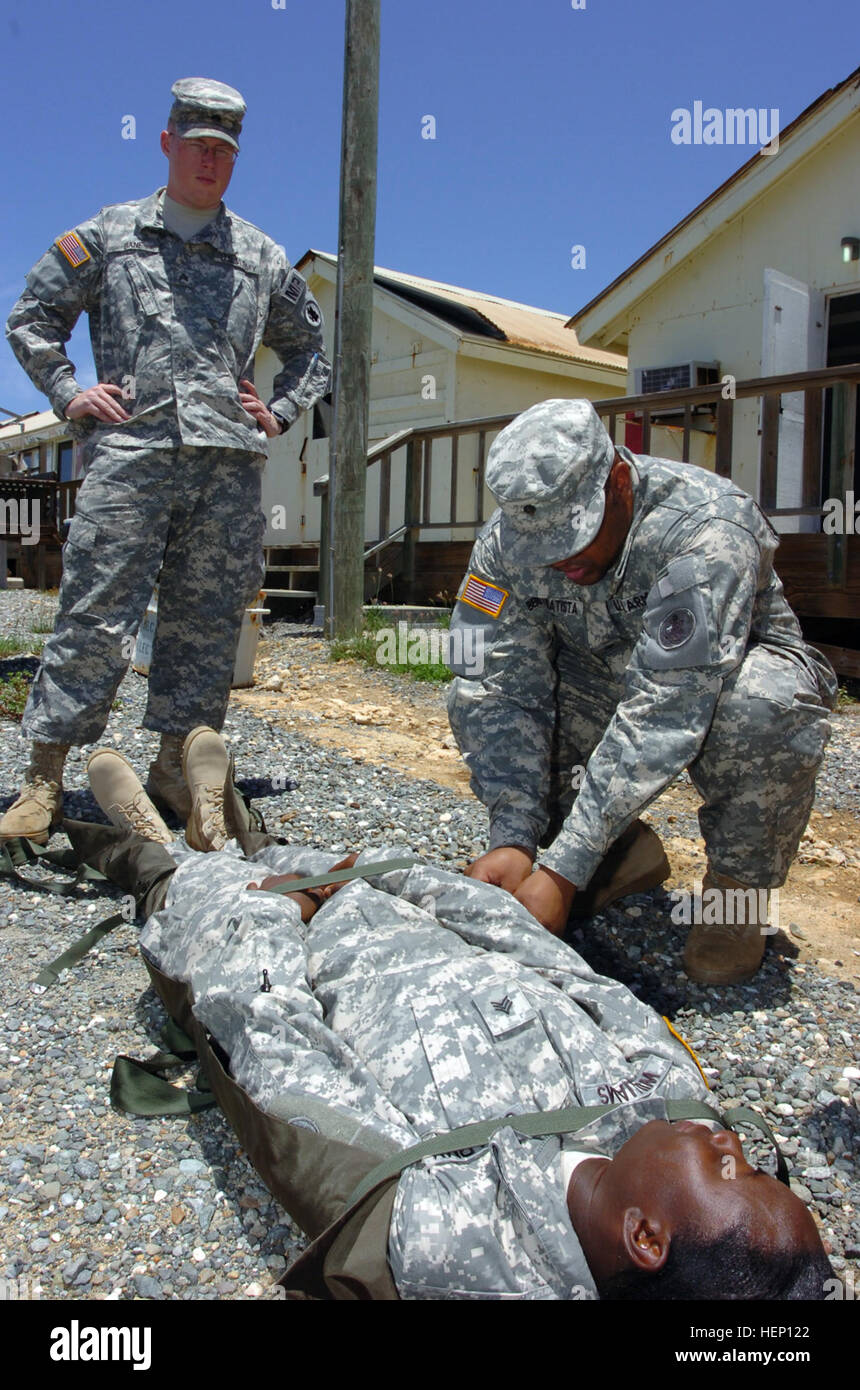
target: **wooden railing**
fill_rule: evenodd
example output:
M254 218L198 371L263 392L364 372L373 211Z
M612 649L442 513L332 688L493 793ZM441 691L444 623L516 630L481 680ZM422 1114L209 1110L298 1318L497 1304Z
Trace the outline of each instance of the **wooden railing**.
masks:
M842 497L853 485L856 387L860 382L860 363L847 366L742 381L726 380L701 387L592 401L614 441L623 443L618 434L634 426L639 437L637 452L649 453L655 428L664 426L669 413L681 437L681 458L689 459L694 436L711 435L713 471L728 478L738 471L733 456L736 402L758 401L760 446L757 501L770 517L821 517L823 471L827 471L829 495ZM414 585L417 540L421 532L439 530L468 532L461 539L471 539L485 520L484 476L487 451L492 440L515 416L511 414L436 426L406 428L373 446L368 454L368 470L378 467L375 492L369 490L376 519L376 536L370 541L378 565L386 544L402 538L402 576L407 595ZM803 416L800 494L796 504L778 507L780 429L784 396L796 396L795 417ZM328 576L325 561L328 547L328 477L318 479L313 490L322 498L320 601L327 605ZM845 582L847 549L844 535L828 536L828 581L836 587ZM471 462L472 483L464 482L464 464L467 451ZM829 437L829 458L823 458L825 436ZM446 485L438 488L440 473Z

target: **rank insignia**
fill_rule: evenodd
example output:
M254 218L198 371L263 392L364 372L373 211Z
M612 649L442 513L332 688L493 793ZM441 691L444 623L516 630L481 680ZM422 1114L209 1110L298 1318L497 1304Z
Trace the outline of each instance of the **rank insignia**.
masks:
M504 589L485 580L471 572L459 600L495 618L498 617L509 595Z
M76 268L90 259L90 254L78 236L73 230L65 234L60 238L55 243L71 266Z

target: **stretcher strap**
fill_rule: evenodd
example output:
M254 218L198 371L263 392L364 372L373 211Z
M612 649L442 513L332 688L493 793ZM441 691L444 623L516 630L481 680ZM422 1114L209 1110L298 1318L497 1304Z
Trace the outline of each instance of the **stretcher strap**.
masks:
M217 1103L202 1070L198 1073L195 1091L174 1085L158 1074L163 1071L187 1067L196 1056L194 1044L173 1020L168 1021L160 1037L167 1049L143 1061L120 1054L115 1060L110 1085L111 1106L119 1111L140 1116L187 1115L214 1107Z
M98 881L105 882L105 876L99 871L85 864L80 864L73 849L48 849L25 837L14 837L0 843L0 874L15 878L23 887L33 890L68 896L74 893L81 882ZM74 875L70 878L62 878L57 874L39 877L32 877L24 871L29 867L47 867L63 869Z
M45 966L34 981L34 991L39 993L56 983L63 972L80 961L107 934L129 919L121 912L102 920L76 941L63 953Z
M265 889L249 890L270 893L286 894L337 883L341 883L360 877L366 878L397 870L408 869L421 861L413 859L398 859L374 863L370 863L346 869L331 871L284 883Z
M569 1106L558 1110L509 1115L496 1119L473 1123L421 1142L383 1161L368 1173L351 1194L348 1205L353 1206L383 1181L399 1175L404 1169L426 1157L455 1153L482 1146L501 1128L509 1127L519 1134L535 1137L576 1132L618 1107L613 1105ZM714 1108L700 1101L671 1099L664 1102L669 1120L708 1119L730 1128L732 1122L747 1124L759 1129L772 1142L777 1158L777 1176L785 1185L789 1183L788 1167L771 1130L762 1117L746 1107L738 1107L721 1114Z
M112 915L96 925L76 941L63 953L45 966L37 977L33 986L35 992L40 993L57 982L63 972L80 961L109 932L128 918L119 913ZM251 890L285 894L318 886L410 867L419 861L400 859L360 866L305 878L264 890ZM80 865L77 878L105 880L105 876L86 865ZM61 855L63 864L71 865L78 862L71 851L52 851L52 862L59 862ZM24 878L26 886L38 888L49 885ZM48 891L61 892L73 891L74 882L69 889L51 887ZM3 869L0 859L0 873L12 871ZM48 852L40 850L40 857L44 857Z

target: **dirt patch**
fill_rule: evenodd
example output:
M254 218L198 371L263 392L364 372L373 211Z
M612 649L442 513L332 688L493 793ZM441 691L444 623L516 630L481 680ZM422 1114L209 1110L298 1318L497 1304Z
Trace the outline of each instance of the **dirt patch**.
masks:
M469 777L449 728L440 687L412 685L401 691L371 670L351 661L332 663L304 643L302 668L286 670L276 663L259 664L255 671L258 683L252 690L234 691L231 698L260 715L272 717L287 730L375 765L387 764L412 777L425 778L470 796ZM282 681L282 688L265 689L266 682Z
M779 923L778 945L805 964L816 962L825 973L860 982L860 820L843 812L823 813L815 810L785 884L779 889L778 914L770 919ZM701 882L706 866L703 841L665 833L661 835L673 873L665 889L680 888L689 890L694 882ZM674 817L696 812L701 801L692 787L676 785L665 791L658 804L671 824ZM654 819L646 812L645 820Z
M254 713L274 720L285 729L323 746L332 747L371 764L386 764L409 776L431 780L470 798L469 777L449 728L440 688L386 677L353 662L328 662L324 643L303 641L300 662L291 655L289 667L265 655L258 661L254 689L234 692L232 698ZM860 819L844 812L814 811L786 883L779 891L779 944L804 964L816 963L825 973L860 982ZM661 831L673 874L665 888L690 888L706 871L703 841L671 833L672 823L695 813L701 800L690 786L674 785L659 798L660 821L668 820L670 832Z

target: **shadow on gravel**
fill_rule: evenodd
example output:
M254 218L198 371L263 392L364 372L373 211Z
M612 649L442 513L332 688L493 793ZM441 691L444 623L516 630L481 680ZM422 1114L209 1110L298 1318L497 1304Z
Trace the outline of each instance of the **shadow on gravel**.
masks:
M108 824L107 818L88 788L78 788L64 791L63 813L66 818ZM240 779L236 784L240 791L253 802L283 796L296 790L300 783L285 778L282 786L280 778L276 783L266 778ZM162 815L169 827L178 831L184 830L184 826L172 810L162 809ZM0 793L0 813L4 812L17 797L19 790L17 786L12 792Z
M35 676L40 663L40 657L35 655L23 655L0 659L0 679L17 674L25 674L31 677Z
M599 916L569 927L564 939L598 972L627 985L636 996L662 1014L671 1017L677 1009L687 1007L699 1008L706 1001L716 1013L727 1007L747 1011L787 1003L794 988L789 961L799 954L797 947L780 930L768 941L763 966L751 981L734 986L701 986L688 979L683 972L682 956L688 928L672 922L673 899L660 888L651 893L634 895ZM630 908L641 910L638 918L627 915Z

